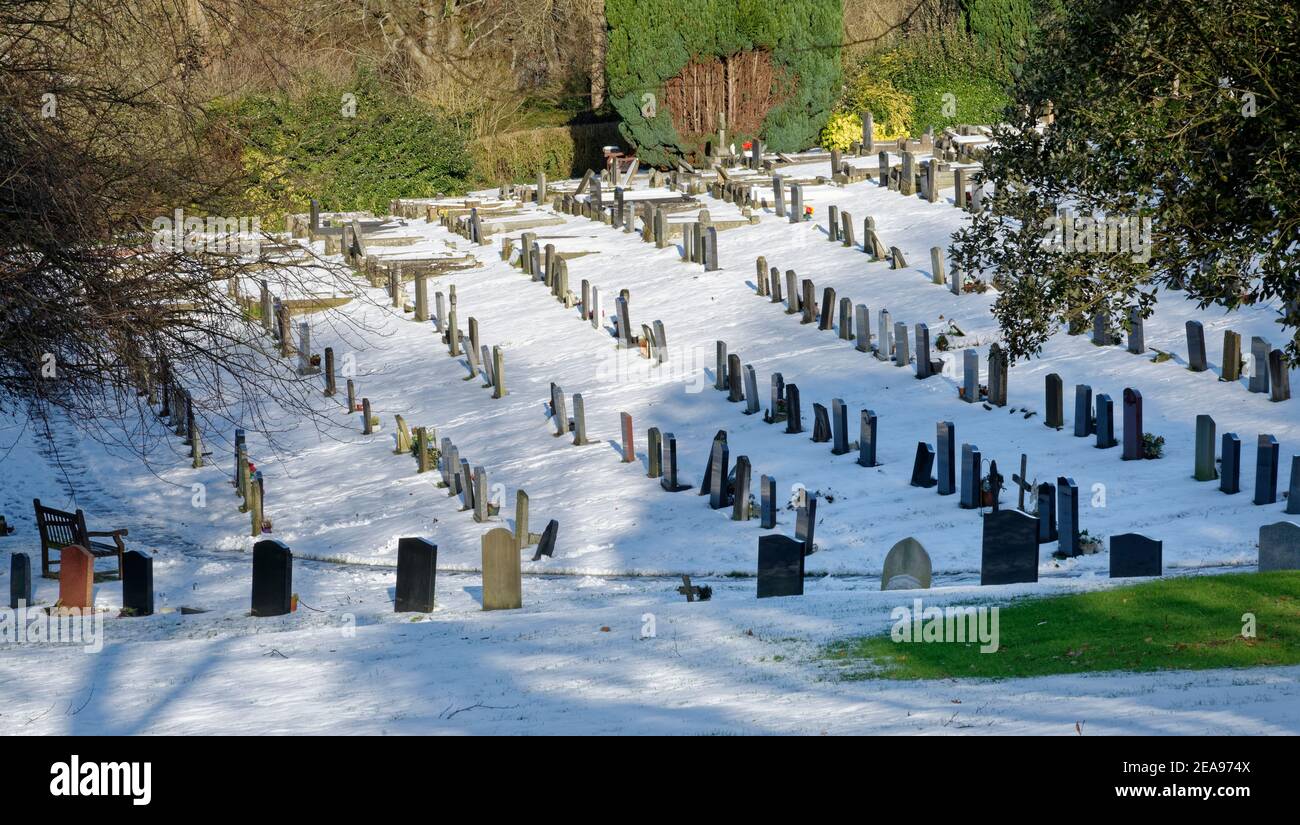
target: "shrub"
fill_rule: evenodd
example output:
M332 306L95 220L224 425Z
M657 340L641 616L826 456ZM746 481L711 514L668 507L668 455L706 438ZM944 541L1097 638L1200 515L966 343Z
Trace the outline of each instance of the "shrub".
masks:
M622 144L617 123L609 122L523 130L487 136L474 141L470 147L473 163L473 177L476 184L486 186L510 182L525 182L534 180L538 171L543 171L550 180L579 176L589 168L599 170L603 165L603 146Z

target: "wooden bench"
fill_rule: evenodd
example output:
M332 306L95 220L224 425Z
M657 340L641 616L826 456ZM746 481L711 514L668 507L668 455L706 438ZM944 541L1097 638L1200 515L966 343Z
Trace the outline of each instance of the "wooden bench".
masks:
M107 531L88 531L83 510L72 513L42 506L38 498L34 503L36 519L41 539L42 576L46 578L58 578L58 571L50 569L52 562L57 566L59 559L57 553L67 545L78 545L89 551L95 558L116 557L117 561L116 577L120 579L125 548L122 538L129 533L126 529ZM112 543L93 540L97 537L113 539ZM52 560L51 551L56 554Z

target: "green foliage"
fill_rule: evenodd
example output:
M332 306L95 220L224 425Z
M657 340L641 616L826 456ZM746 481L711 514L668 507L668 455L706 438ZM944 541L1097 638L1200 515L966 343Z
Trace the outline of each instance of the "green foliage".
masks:
M997 62L1004 71L1010 74L1023 58L1035 32L1035 19L1058 4L1049 0L961 0L962 13L967 31L971 32L983 52L991 59Z
M290 99L278 96L252 96L224 103L227 122L239 138L241 162L252 180L244 195L253 212L274 220L287 210L302 210L308 197L316 196L325 210L382 210L391 199L464 191L471 164L462 133L434 110L413 99L393 93L364 73L349 89L321 85L301 98ZM355 116L344 115L344 94L356 96Z
M888 635L846 640L828 646L823 655L845 666L847 678L933 679L938 678L1004 678L1105 671L1144 671L1300 664L1300 572L1280 572L1176 577L1102 591L1020 601L999 610L999 649L995 652L981 654L979 643L895 643ZM1256 614L1256 638L1243 638L1242 613Z
M840 80L839 53L842 25L840 0L785 0L777 4L764 0L606 0L606 15L609 31L606 65L611 103L622 119L622 132L645 162L663 166L699 147L685 145L665 107L656 106L653 118L643 114L644 94L662 97L663 85L694 58L723 57L761 48L770 52L784 99L768 113L759 136L775 151L797 151L812 145L831 112Z
M1158 436L1152 433L1143 433L1143 458L1153 460L1163 458L1165 441L1164 436Z
M1300 169L1293 161L1296 145L1295 108L1286 97L1300 82L1300 62L1293 59L1300 7L1255 0L1170 6L1155 0L1079 0L1040 34L1022 68L1017 103L984 164L985 176L997 186L984 211L957 238L950 256L960 271L989 273L1001 292L993 309L1014 358L1033 356L1060 325L1101 312L1114 322L1135 307L1147 315L1157 289L1181 290L1202 306L1216 304L1228 309L1268 302L1276 308L1291 363L1300 363L1300 209ZM1068 203L1076 215L1148 220L1148 255L1133 255L1048 247L1041 243L1048 222ZM1048 100L1054 104L1055 124L1043 134L1032 129Z
M602 150L605 145L617 145L621 143L618 127L613 123L596 123L524 130L483 137L471 143L475 183L484 186L497 185L504 182L526 182L535 180L538 170L544 171L549 181L580 176L588 169L601 169L604 161Z

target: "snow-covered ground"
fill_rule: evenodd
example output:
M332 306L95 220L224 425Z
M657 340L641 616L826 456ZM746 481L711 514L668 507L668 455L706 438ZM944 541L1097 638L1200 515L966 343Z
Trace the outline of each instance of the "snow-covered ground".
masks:
M888 548L907 535L921 540L933 559L937 586L926 598L963 602L1108 586L1106 552L1058 563L1044 544L1037 586L979 588L980 515L908 482L917 441L934 442L936 421L954 421L958 442L976 443L1008 479L1027 452L1031 479L1074 478L1081 490L1081 526L1096 536L1136 531L1161 539L1170 572L1255 568L1258 527L1282 519L1284 504L1252 506L1256 434L1271 433L1282 443L1281 489L1300 440L1299 401L1279 403L1216 379L1222 329L1277 338L1273 307L1230 314L1198 310L1178 293L1164 294L1146 329L1147 344L1176 354L1166 364L1061 333L1036 360L1012 367L1007 410L959 401L960 366L928 381L864 353L755 294L755 256L851 299L897 321L929 324L932 340L954 320L984 360L997 334L989 294L955 295L931 282L929 256L964 220L949 197L934 205L868 183L805 188L817 220L794 225L764 210L757 224L719 232L720 271L709 272L620 229L574 217L532 231L569 257L570 289L587 279L600 290L605 318L597 330L500 257L500 236L482 248L420 219L385 234L424 237L419 245L374 248L387 257L476 254L483 266L432 279L430 293L456 288L460 327L476 317L483 344L503 346L508 397L496 400L440 342L432 327L390 308L378 288L313 326L313 348L333 347L384 425L369 437L339 399L318 398L332 424L323 429L282 419L273 445L250 432L250 455L265 475L267 517L298 558L293 585L304 606L291 617L252 620L247 615L252 540L231 485L233 429L204 432L212 465L194 471L177 438L150 457L157 474L124 453L89 444L68 428L57 431L58 463L22 421L4 423L0 508L18 530L0 548L38 555L30 500L85 509L93 527L130 527L129 547L154 552L159 608L208 611L119 620L119 585L97 586L97 605L109 611L106 650L91 656L66 647L26 645L0 651L0 732L401 732L1076 732L1261 732L1300 731L1300 669L1050 678L989 684L844 682L815 656L825 640L887 629L889 610L917 594L880 594L878 576ZM753 576L759 522L735 523L696 494L713 435L726 429L731 452L776 479L782 503L798 483L822 494L806 597L755 601ZM524 610L484 613L479 605L480 534L490 526L511 526L518 489L530 494L532 532L559 521L555 558L524 562ZM394 414L449 438L501 488L502 515L483 526L393 447ZM1166 437L1165 459L1132 463L1071 434L1076 382L1115 398L1118 436L1124 387L1143 392L1146 430ZM713 390L715 341L755 368L765 407L773 371L800 387L806 433L791 436ZM439 545L438 611L417 620L390 613L397 540L422 534ZM1231 497L1192 479L1194 418L1204 412L1242 438L1243 493ZM844 399L854 440L860 408L878 413L881 467L867 469L811 440L813 402L829 404ZM629 289L632 327L663 321L671 355L661 366L615 347L608 320L620 289ZM670 495L646 475L646 428L677 435L681 476L696 489ZM551 382L584 397L589 446L556 437L546 409ZM896 271L862 253L862 219L871 214L883 243L900 247L911 267ZM1054 371L1065 379L1065 431L1044 427L1043 377ZM1186 371L1185 321L1193 317L1205 323L1211 371ZM824 219L831 204L853 214L857 248L827 242ZM715 588L713 601L687 605L675 591L683 572ZM638 461L620 462L619 412L633 416ZM738 217L735 206L701 197L716 222ZM37 603L56 600L57 583L39 581ZM793 534L794 511L781 510L777 531ZM646 613L654 614L657 636L640 638ZM827 174L820 161L802 172Z

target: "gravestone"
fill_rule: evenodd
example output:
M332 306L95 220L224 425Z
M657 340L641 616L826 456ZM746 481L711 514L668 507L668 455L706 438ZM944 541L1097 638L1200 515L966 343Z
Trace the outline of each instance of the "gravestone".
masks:
M1242 361L1241 356L1241 335L1231 330L1226 330L1224 334L1223 352L1221 370L1221 380L1227 382L1234 382L1240 379Z
M782 303L783 298L780 273L778 267L771 267L768 280L770 295L770 302L776 304Z
M818 327L819 331L828 331L832 330L836 308L836 291L831 287L827 287L823 289L822 301L819 308L818 323Z
M1188 369L1194 372L1201 372L1207 370L1207 360L1203 325L1198 321L1190 320L1185 323L1188 349Z
M855 309L856 349L861 352L869 352L871 348L870 338L871 339L869 315L869 309L866 305L858 304Z
M731 503L729 484L730 475L729 464L729 451L725 432L721 432L714 440L705 474L705 488L700 491L709 495L711 509L719 510Z
M1293 455L1287 496L1287 505L1285 511L1288 514L1300 514L1300 455Z
M804 555L811 555L815 549L814 539L815 535L817 500L817 496L809 494L804 490L805 504L796 508L796 515L795 538L803 540L804 544Z
M801 411L798 386L792 383L786 386L784 404L786 419L786 434L797 434L802 432Z
M1276 438L1271 435L1262 434L1258 436L1255 492L1254 505L1267 505L1275 503L1277 499L1277 490L1278 468L1280 456L1280 447Z
M292 554L289 547L279 540L263 539L255 544L253 550L252 603L252 615L262 617L276 616L288 614L292 608Z
M785 311L786 314L794 314L800 312L797 275L793 269L786 271L785 276L787 298L786 299L787 307Z
M668 492L679 492L689 489L691 485L679 483L677 455L677 443L674 433L667 433L663 435L664 467L664 472L660 482L661 488Z
M937 473L938 494L942 496L951 495L957 492L956 479L956 456L955 425L951 422L941 422L937 423L936 449L938 466Z
M554 519L550 519L542 533L531 561L537 562L544 556L548 558L553 558L554 554L555 546L558 535L558 521Z
M909 365L911 359L909 349L906 323L898 322L894 324L894 362L896 367L905 367Z
M917 356L916 365L916 378L923 380L929 378L934 374L934 364L931 358L929 330L926 323L918 323L915 327L916 349ZM978 360L976 355L976 365Z
M774 210L777 217L785 217L785 208L784 189L782 176L773 174L772 183L774 202Z
M1049 482L1044 482L1038 485L1037 492L1038 540L1040 544L1049 543L1058 540L1056 505L1057 500L1056 487Z
M839 301L838 326L838 337L842 340L852 340L854 336L853 331L853 307L851 299L843 296Z
M1300 570L1300 525L1287 521L1283 521L1260 527L1258 544L1259 548L1258 568L1260 572L1280 570Z
M988 401L992 406L1003 407L1007 405L1008 383L1008 369L1007 356L999 344L995 343L990 346L988 360L989 368Z
M760 412L761 408L757 387L757 382L755 370L752 366L747 364L743 367L744 379L744 399L747 404L743 414L750 415Z
M398 545L395 596L395 612L416 612L427 613L434 611L437 552L437 545L423 538L413 537L400 537Z
M83 610L89 610L93 608L94 557L89 551L76 544L64 546L60 551L59 588L59 604L61 608Z
M832 437L830 422L828 413L825 407L819 403L813 403L814 419L814 423L811 441L817 443L829 442Z
M802 185L797 183L790 186L791 203L788 217L790 223L796 223L801 222L804 218L804 211Z
M1198 415L1196 419L1195 450L1194 478L1198 481L1208 481L1218 478L1218 474L1215 464L1215 453L1216 425L1214 419L1208 415Z
M521 559L514 535L505 527L496 527L484 533L481 540L482 562L482 610L517 609L522 608L522 590Z
M943 286L946 282L946 276L944 264L943 251L941 247L935 246L930 249L932 269L932 283Z
M982 455L977 445L969 444L963 444L961 458L960 493L959 506L963 509L978 509L981 503Z
M768 265L765 256L758 256L756 260L756 279L757 295L766 297L768 293L767 286Z
M564 392L558 387L552 384L552 413L556 428L555 437L561 437L569 432L570 420L568 416Z
M656 427L650 427L647 432L647 463L648 467L647 478L658 478L662 476L662 442L661 431Z
M625 412L620 413L622 444L622 459L623 463L630 463L635 460L634 447L633 424L632 418L630 414Z
M833 205L828 207L827 216L828 220L827 231L828 241L835 242L839 240L838 234L839 230L840 220L839 210L837 206ZM833 166L832 175L837 172Z
M1124 392L1123 429L1123 460L1139 460L1144 458L1143 423L1143 406L1141 393L1131 388L1126 388Z
M732 521L747 521L750 516L750 497L751 466L748 456L737 456L735 468L734 481L732 488L732 498L733 508Z
M11 556L10 589L10 608L17 611L21 605L33 605L33 585L30 556L25 553L14 552Z
M776 493L775 478L763 474L760 479L760 529L773 529L777 523L776 506Z
M832 453L836 455L844 455L850 451L847 432L847 409L843 400L837 398L832 400L831 415L833 439Z
M1144 340L1144 321L1140 312L1137 308L1132 308L1129 314L1129 325L1127 349L1132 354L1143 354L1146 350Z
M1114 435L1114 425L1113 402L1109 395L1103 393L1096 396L1096 407L1095 422L1096 442L1095 447L1099 449L1109 449L1117 445L1117 441Z
M705 271L716 271L720 268L717 243L718 235L718 229L714 226L710 226L705 230L704 239L704 257Z
M840 240L843 246L852 249L855 245L854 227L852 215L846 211L841 213Z
M815 297L815 285L811 279L803 279L801 283L802 288L801 305L802 314L800 323L805 324L813 323L816 319L817 313L817 309Z
M1063 418L1063 383L1060 374L1052 373L1047 376L1045 381L1046 407L1045 425L1060 430L1064 425Z
M914 538L908 537L897 542L887 554L883 564L881 579L881 591L923 589L929 589L932 581L932 564L928 553L920 542Z
M880 360L890 360L893 356L893 328L891 315L887 309L880 309L878 313L879 343L876 349L876 357Z
M1036 583L1038 579L1038 529L1037 520L1027 514L1017 510L1005 509L984 514L982 531L981 585L993 585L1023 583Z
M936 482L932 475L935 458L935 449L925 442L918 442L910 484L915 487L927 488L935 486Z
M136 616L154 615L154 598L152 558L140 551L130 550L123 553L122 586L122 597L123 611Z
M1058 504L1058 551L1066 557L1075 557L1081 554L1079 521L1078 486L1072 478L1059 477L1057 482Z
M1235 494L1240 492L1241 440L1235 433L1225 433L1221 440L1222 469L1220 491L1226 494Z
M1090 385L1077 384L1074 415L1074 437L1086 437L1093 433L1095 428L1092 416L1092 389Z
M804 558L804 542L781 535L765 535L759 537L757 582L757 598L803 596Z
M861 410L860 425L859 454L857 462L860 466L869 467L878 466L877 453L877 436L878 420L874 411L867 409Z
M727 369L728 365L727 346L724 341L718 340L715 346L716 350L715 357L715 382L714 389L719 391L728 390Z
M727 375L728 397L729 402L737 403L744 400L743 385L744 378L740 359L738 355L732 354L728 356L726 375Z
M1265 393L1269 392L1268 356L1271 348L1268 342L1263 338L1256 336L1251 339L1251 373L1248 386L1249 391L1253 393Z
M968 403L977 403L980 399L979 368L978 351L969 348L963 351L963 387L962 400Z
M1289 383L1289 368L1284 352L1279 349L1274 349L1269 353L1268 362L1269 378L1271 390L1270 400L1274 402L1281 402L1291 399L1291 393Z
M337 393L336 380L335 361L333 348L327 346L324 351L325 379L325 387L324 394L329 397L333 397Z
M1144 577L1161 576L1163 571L1163 543L1138 533L1126 533L1110 537L1109 574L1111 578Z

